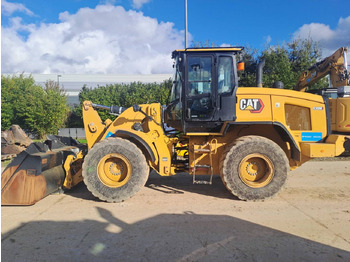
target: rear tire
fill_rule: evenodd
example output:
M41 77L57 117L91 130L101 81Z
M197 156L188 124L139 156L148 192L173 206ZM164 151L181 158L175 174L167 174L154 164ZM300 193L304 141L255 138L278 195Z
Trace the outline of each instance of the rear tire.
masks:
M131 197L139 191L146 183L149 173L149 168L147 164L146 159L141 150L134 144L127 140L119 138L108 138L94 145L85 158L83 165L83 179L89 191L95 196L101 200L109 202L121 202Z
M256 136L246 136L236 140L233 144L229 145L225 151L220 162L220 174L223 182L227 189L234 195L243 200L263 200L271 197L278 193L286 182L288 170L289 171L288 160L284 151L275 143L267 138Z

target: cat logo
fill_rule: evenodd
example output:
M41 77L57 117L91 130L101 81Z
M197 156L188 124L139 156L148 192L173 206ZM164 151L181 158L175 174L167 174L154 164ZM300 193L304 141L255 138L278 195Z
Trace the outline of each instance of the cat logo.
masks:
M241 99L240 102L240 109L242 110L246 110L251 112L252 113L259 113L263 110L264 106L263 101L260 99Z

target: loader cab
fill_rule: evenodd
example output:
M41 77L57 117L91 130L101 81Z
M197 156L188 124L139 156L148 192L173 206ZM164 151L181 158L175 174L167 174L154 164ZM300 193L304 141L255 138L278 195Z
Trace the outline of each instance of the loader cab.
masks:
M174 68L173 84L170 96L170 102L165 111L165 121L167 125L185 133L192 132L219 132L225 121L234 121L236 118L236 91L238 86L238 82L236 60L236 54L244 49L240 47L236 48L198 48L182 50L177 50L173 52Z

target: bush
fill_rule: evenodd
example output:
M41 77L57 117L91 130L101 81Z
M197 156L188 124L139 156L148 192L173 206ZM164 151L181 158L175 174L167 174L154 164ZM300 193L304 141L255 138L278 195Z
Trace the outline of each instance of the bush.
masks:
M89 88L85 86L82 89L79 94L80 106L76 107L71 113L68 122L68 127L83 127L82 114L82 103L86 100L90 101L96 104L100 104L108 106L114 105L126 107L129 107L135 104L146 104L156 102L167 105L169 93L172 83L170 79L159 84L157 83L147 83L135 82L128 84L114 84L103 86L99 86L96 88ZM100 110L99 115L104 122L107 118L114 119L106 110Z
M43 89L40 85L35 85L35 82L32 76L26 77L22 75L18 76L1 76L1 126L2 130L6 130L13 124L18 124L24 129L37 134L42 137L46 134L57 134L57 129L63 127L66 120L69 109L67 106L67 98L63 89L59 88L58 84L52 81L48 81Z

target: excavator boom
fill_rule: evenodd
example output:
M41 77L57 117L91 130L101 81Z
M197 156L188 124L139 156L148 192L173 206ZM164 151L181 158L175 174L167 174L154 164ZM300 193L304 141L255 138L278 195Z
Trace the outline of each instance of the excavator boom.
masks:
M305 91L308 86L310 86L318 81L322 78L329 74L332 87L337 88L335 87L349 86L350 82L349 73L347 69L347 55L348 47L341 47L335 52L330 56L315 64L301 74L296 85L294 89L298 91Z
M315 64L301 74L297 83L294 89L303 92L309 87L327 75L329 75L329 80L332 88L326 88L318 90L314 90L310 91L330 97L332 92L336 96L329 100L331 119L331 128L333 132L342 133L350 133L350 80L349 73L347 68L348 64L347 55L348 47L341 47L330 56Z

